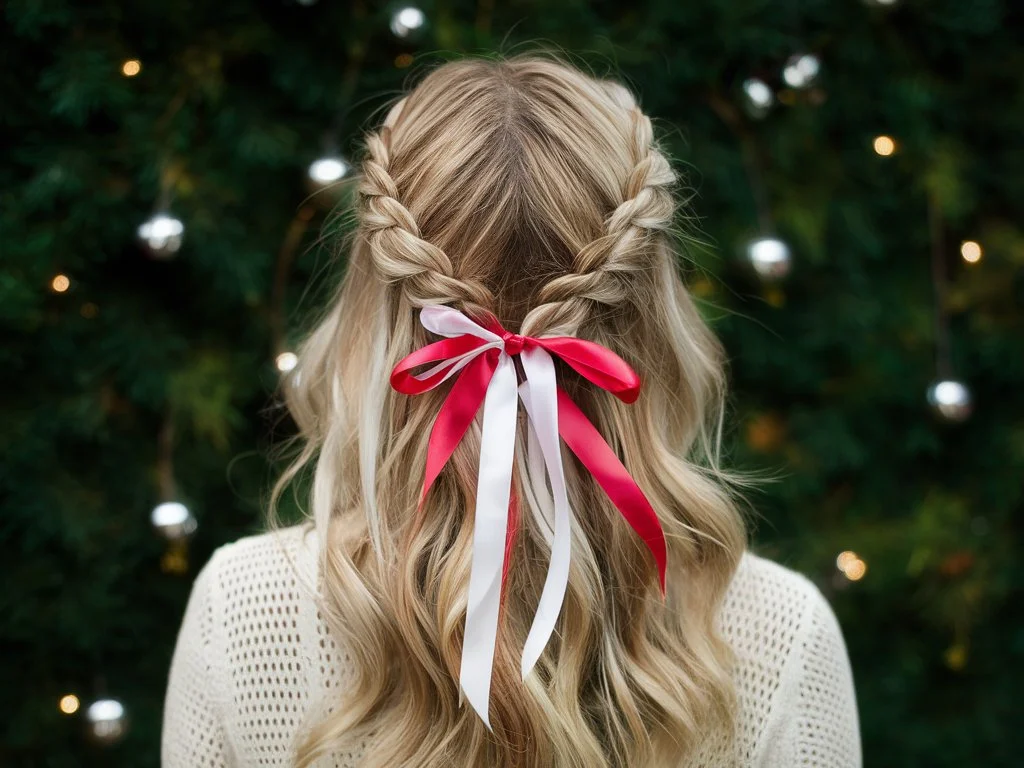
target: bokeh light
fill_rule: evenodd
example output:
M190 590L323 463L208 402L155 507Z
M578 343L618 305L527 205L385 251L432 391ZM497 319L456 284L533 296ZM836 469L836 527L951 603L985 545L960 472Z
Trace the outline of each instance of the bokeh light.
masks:
M60 698L59 707L61 712L68 715L73 714L80 708L80 700L75 694L68 694Z
M277 368L280 372L285 373L292 371L295 367L297 365L298 359L295 353L288 351L279 354L276 358L275 363Z
M890 156L896 152L896 142L891 136L881 135L875 138L873 142L874 151L881 156Z
M311 180L319 184L328 184L340 180L348 173L350 166L345 160L339 157L323 157L313 162L308 169L308 174Z
M423 26L426 20L425 14L419 8L413 7L406 7L399 10L393 15L390 26L393 33L399 37L406 37Z
M965 262L972 263L976 263L981 260L983 253L982 247L976 241L968 240L962 243L960 251Z

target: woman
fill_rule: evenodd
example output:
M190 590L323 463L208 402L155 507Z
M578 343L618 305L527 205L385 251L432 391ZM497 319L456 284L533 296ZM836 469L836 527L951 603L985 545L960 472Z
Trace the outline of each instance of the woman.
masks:
M716 465L724 389L723 351L698 314L680 279L672 243L674 173L653 139L651 124L626 89L551 60L528 56L507 61L465 60L435 70L390 111L380 131L368 137L359 190L358 228L337 300L301 349L298 380L286 395L306 447L277 490L305 466L313 466L312 523L242 540L219 549L196 580L175 653L165 706L164 766L235 765L445 766L858 766L861 757L850 664L835 616L818 590L803 577L746 551L746 531L732 493L738 479Z

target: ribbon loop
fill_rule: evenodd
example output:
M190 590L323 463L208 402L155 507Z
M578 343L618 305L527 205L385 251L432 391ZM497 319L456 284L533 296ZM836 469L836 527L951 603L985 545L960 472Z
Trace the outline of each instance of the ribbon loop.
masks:
M451 307L438 305L421 309L420 320L425 329L446 338L417 350L399 362L391 373L391 387L409 396L424 393L457 376L431 429L421 503L481 409L483 413L471 569L459 683L467 699L489 729L490 686L503 580L518 406L522 398L530 423L529 466L535 493L544 483L534 475L543 466L553 493L552 552L541 597L523 650L521 672L524 679L538 661L557 624L569 581L572 516L561 453L561 440L576 455L652 553L664 595L667 553L664 531L650 503L602 436L566 393L557 387L553 356L557 356L587 380L629 404L636 400L640 390L640 378L625 361L600 344L570 337L534 338L508 332L492 317L482 326ZM519 354L526 380L519 384L512 357ZM421 373L413 373L427 364L431 367Z

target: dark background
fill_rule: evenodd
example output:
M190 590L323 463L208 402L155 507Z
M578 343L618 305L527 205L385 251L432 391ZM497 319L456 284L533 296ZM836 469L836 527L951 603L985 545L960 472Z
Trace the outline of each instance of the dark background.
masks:
M756 548L817 580L840 616L855 671L867 766L1018 765L1024 632L1020 547L1024 450L1024 232L1020 226L1024 191L1024 6L1010 0L905 0L888 5L852 0L455 1L422 3L427 25L403 38L388 28L398 5L321 0L80 2L8 0L3 27L0 190L0 425L0 531L3 565L0 763L6 766L156 766L162 701L170 655L192 579L214 547L259 528L269 484L281 466L269 453L291 430L278 405L276 355L294 345L344 265L330 253L349 201L344 188L311 195L305 169L325 152L356 157L360 134L415 73L459 52L519 52L524 43L562 46L595 72L623 77L635 88L693 189L691 230L701 237L685 249L687 280L729 351L734 388L725 443L730 464L781 476L756 496ZM135 236L140 223L165 207L185 224L184 244L167 259L148 253ZM115 745L88 738L85 707L104 695L120 699L129 717L127 736ZM163 539L149 522L153 505L173 497L188 504L200 526L186 547ZM785 240L790 253L788 276L771 280L753 270L745 244L768 233ZM974 406L967 418L946 418L929 406L925 392L939 376L966 383ZM816 55L821 69L814 81L794 89L781 76L788 59L801 52ZM775 94L768 113L754 117L742 84L756 76ZM850 549L867 566L846 571L837 570L837 554ZM984 255L974 264L960 256L962 240L979 242ZM68 693L80 698L78 713L62 715L57 702ZM879 134L896 141L892 156L872 150Z

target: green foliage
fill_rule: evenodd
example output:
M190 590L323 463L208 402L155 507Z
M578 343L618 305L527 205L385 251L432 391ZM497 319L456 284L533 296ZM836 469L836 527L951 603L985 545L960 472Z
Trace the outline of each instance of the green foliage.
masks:
M514 51L538 39L576 53L579 63L630 81L690 179L704 246L686 249L691 282L729 350L734 388L728 442L734 464L783 474L758 497L758 548L817 579L840 615L854 664L867 764L913 766L1011 765L1023 749L1017 706L1024 655L1020 537L1024 467L1024 234L1020 227L1024 115L1022 8L1010 1L907 0L888 10L853 1L651 0L639 3L439 0L425 5L429 26L407 41L391 36L387 4L235 0L214 3L10 0L0 76L5 157L0 167L0 366L4 372L0 474L6 593L1 620L8 662L0 673L1 763L11 766L156 766L160 711L169 658L192 576L214 547L258 528L274 465L267 449L284 434L272 357L299 334L338 276L329 245L338 233L304 186L305 170L332 131L346 155L357 153L360 133L415 72L461 52ZM954 369L972 387L976 413L962 426L943 425L929 414L923 393L935 374L929 199L940 223ZM166 478L157 437L172 425L174 480L200 522L185 576L160 569L165 548L148 521ZM811 92L791 92L760 122L743 113L740 84L754 74L778 88L784 60L804 49L819 54L824 70ZM81 716L60 716L55 703L67 691L88 700L105 690L126 702L133 724L123 744L103 750L84 739ZM794 251L794 272L779 286L758 283L742 260L743 242L771 224ZM133 238L163 194L187 228L181 253L166 262L146 257ZM848 548L865 558L867 575L852 584L836 574L835 554ZM983 243L984 258L972 267L959 260L958 243L967 237ZM871 153L878 133L894 136L899 150L890 158ZM70 290L57 294L48 286L58 272L70 276ZM121 63L137 57L143 66L136 78L121 75ZM286 516L300 512L288 494Z

